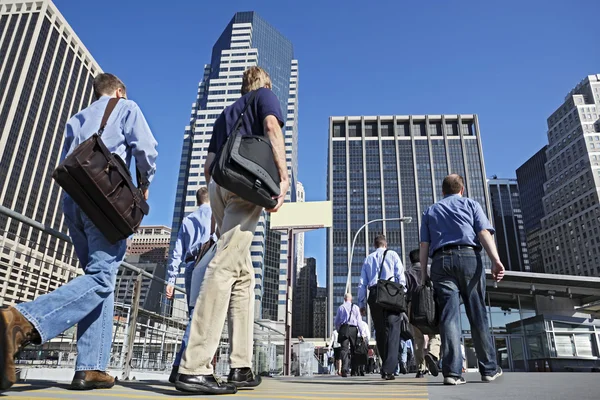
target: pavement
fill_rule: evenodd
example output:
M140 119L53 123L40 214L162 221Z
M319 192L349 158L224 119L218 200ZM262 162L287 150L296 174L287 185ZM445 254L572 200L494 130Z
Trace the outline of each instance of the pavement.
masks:
M443 386L441 378L416 379L410 376L402 376L393 381L384 382L377 376L343 378L331 376L316 376L312 378L265 378L261 386L253 390L240 390L236 395L222 396L244 400L262 399L267 400L283 399L306 400L350 400L354 399L377 400L393 399L406 400L450 400L459 399L496 400L555 399L600 400L600 373L506 373L497 382L489 383L480 382L479 374L465 374L468 384L455 387ZM164 381L120 382L112 389L77 392L67 390L69 382L56 382L36 380L16 384L8 391L0 393L0 400L19 399L42 400L75 399L81 400L104 399L179 399L183 398L204 399L214 399L214 396L191 396L176 391L173 386Z

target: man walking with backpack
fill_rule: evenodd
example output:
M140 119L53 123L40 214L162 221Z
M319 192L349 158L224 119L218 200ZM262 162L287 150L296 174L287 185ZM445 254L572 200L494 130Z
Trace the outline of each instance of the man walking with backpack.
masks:
M78 390L109 388L114 385L114 378L106 373L110 356L114 310L114 289L118 269L125 256L126 239L111 243L74 201L66 194L63 200L63 212L77 256L85 273L52 292L39 297L33 301L2 309L0 313L0 389L8 389L16 380L14 357L20 349L30 343L42 344L77 324L77 359L71 389ZM117 155L129 166L132 156L141 175L140 187L146 199L148 198L148 186L156 171L157 144L137 103L126 99L126 88L122 81L112 74L102 73L95 77L93 85L96 101L67 121L62 157L63 161L80 144L99 131L110 98L120 98L112 112L102 133L102 140L110 152Z
M211 177L218 153L222 150L231 132L240 135L257 135L267 137L271 145L274 161L280 177L280 194L276 196L277 204L268 212L277 212L282 205L290 185L287 170L284 139L281 129L285 121L279 101L271 89L271 80L266 71L258 67L251 67L243 73L241 92L243 96L223 111L215 123L204 170L209 189L210 205L220 233L215 256L207 267L194 312L188 345L179 368L180 374L175 384L178 390L195 393L218 394L235 394L238 387L257 387L261 382L261 378L252 372L255 275L250 256L250 248L253 236L263 208L218 185ZM227 315L229 315L230 371L227 383L222 383L214 377L211 361L218 347L223 326ZM233 132L239 119L239 132Z
M427 265L428 256L432 258L431 277L440 309L440 334L442 342L442 369L445 385L460 385L466 383L462 375L461 337L460 326L460 299L462 298L469 321L479 363L479 369L482 382L492 382L502 375L502 369L497 365L495 351L489 325L486 302L486 275L482 261L481 248L483 247L492 261L492 276L498 282L504 277L504 267L499 258L493 236L495 231L478 202L464 197L464 181L460 175L453 174L445 177L442 186L444 198L427 209L423 214L420 232L421 237L420 254L421 266ZM422 281L426 282L430 278L426 268L422 268Z

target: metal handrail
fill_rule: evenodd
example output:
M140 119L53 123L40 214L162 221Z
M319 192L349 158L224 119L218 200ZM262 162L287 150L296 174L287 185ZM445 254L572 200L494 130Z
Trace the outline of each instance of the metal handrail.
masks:
M72 240L68 235L49 227L44 224L23 215L1 205L0 206L0 214L6 215L11 218L30 226L59 239L72 244ZM161 278L155 276L142 269L123 261L121 265L127 269L131 270L145 277L153 279L166 285L168 282ZM174 289L179 292L185 294L185 290L175 285Z

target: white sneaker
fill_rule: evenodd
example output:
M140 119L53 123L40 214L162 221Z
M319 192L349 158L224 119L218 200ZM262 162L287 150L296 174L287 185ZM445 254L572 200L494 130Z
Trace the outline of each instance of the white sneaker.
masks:
M503 371L499 366L498 368L494 374L492 375L482 375L481 380L484 382L492 382L498 378L503 375Z
M461 385L466 384L466 380L462 377L445 377L443 383L445 385Z

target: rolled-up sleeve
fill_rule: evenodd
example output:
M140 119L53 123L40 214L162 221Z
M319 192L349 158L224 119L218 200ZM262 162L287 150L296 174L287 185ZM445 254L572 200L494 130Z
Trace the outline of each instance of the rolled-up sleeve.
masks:
M471 200L470 203L473 210L473 227L476 234L484 230L488 230L491 234L495 234L495 230L494 228L485 214L481 206L477 201Z
M420 242L429 243L431 242L428 223L428 211L424 211L422 215L422 218L420 230Z
M368 264L368 258L364 261L362 269L361 275L358 287L358 304L361 309L366 307L366 301L367 291L369 283L369 280L367 272Z
M129 146L136 161L136 167L141 175L141 182L138 182L138 185L147 186L152 180L156 171L156 159L158 155L157 148L157 143L141 110L137 104L133 103L125 120L123 132Z

